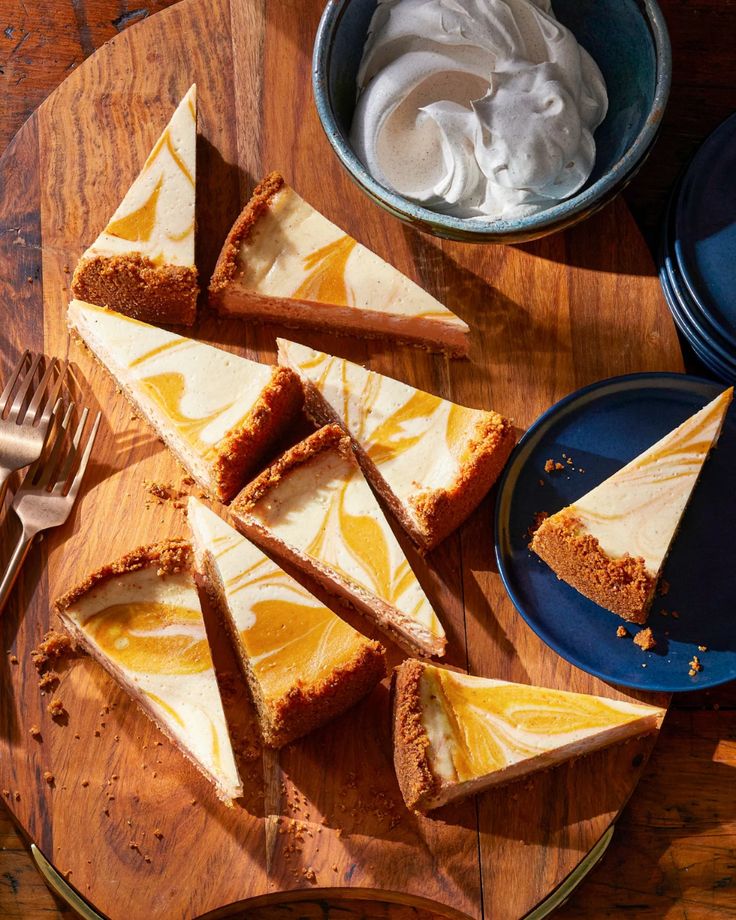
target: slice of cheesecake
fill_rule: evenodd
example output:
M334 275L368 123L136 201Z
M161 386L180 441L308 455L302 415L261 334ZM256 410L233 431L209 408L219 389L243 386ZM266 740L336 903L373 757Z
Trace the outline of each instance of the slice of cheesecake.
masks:
M656 707L577 693L549 689L462 674L410 659L396 668L393 698L394 765L402 794L409 809L425 812L615 743L656 730L666 712Z
M196 86L192 86L181 101L123 200L97 239L82 255L74 273L72 291L75 297L151 322L191 325L195 320L198 289L195 256Z
M531 547L553 570L558 576L591 600L627 620L637 623L646 622L658 580L681 520L709 453L718 440L733 393L731 387L647 450L577 501L544 520L533 536Z
M379 336L418 344L432 350L464 355L468 349L468 326L435 298L335 225L292 190L275 171L263 179L228 235L210 283L209 301L221 314L246 317L255 320L371 337Z
M138 412L147 419L174 454L203 488L225 502L233 496L249 474L253 473L275 441L298 413L303 399L299 378L290 370L258 363L97 306L73 300L68 309L68 322L108 371Z
M349 439L338 425L324 427L285 453L239 494L230 509L238 528L255 541L292 562L369 618L412 653L442 656L446 645L445 633L376 500L355 459Z
M434 547L466 519L495 482L513 447L515 438L512 423L495 412L466 408L350 362L283 339L278 339L278 363L299 373L305 390L307 411L316 424L338 423L350 434L365 475L416 543L426 551Z
M326 607L253 544L196 499L189 498L188 519L193 535L196 556L241 660L257 710L264 743L278 748L324 724L362 698L385 676L385 652L379 643L366 639Z
M62 622L77 642L129 693L159 728L214 785L220 798L227 803L243 794L213 666L193 570L193 557L190 545L177 539L141 548L88 576L82 583L57 600L56 607Z

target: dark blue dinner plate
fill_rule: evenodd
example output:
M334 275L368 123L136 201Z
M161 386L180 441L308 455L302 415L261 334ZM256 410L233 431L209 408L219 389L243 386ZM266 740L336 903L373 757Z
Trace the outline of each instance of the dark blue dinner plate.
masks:
M653 691L677 692L715 686L736 678L736 571L732 549L736 535L736 410L730 409L718 447L705 465L662 575L669 584L669 592L656 598L648 622L658 643L652 652L644 652L629 638L617 638L616 629L623 624L632 636L640 627L627 623L587 599L554 575L550 568L528 549L529 530L538 511L553 513L582 496L713 399L724 387L701 378L669 373L647 373L607 379L577 391L554 405L529 428L513 453L500 484L496 512L496 555L502 580L519 613L543 641L564 658L593 675L622 686ZM562 462L566 469L546 475L543 469L548 458ZM703 669L692 678L689 674L691 657L697 654Z
M727 341L732 349L736 350L736 300L733 292L736 287L736 113L724 121L704 142L694 157L683 178L675 210L675 232L673 247L676 262L691 296Z

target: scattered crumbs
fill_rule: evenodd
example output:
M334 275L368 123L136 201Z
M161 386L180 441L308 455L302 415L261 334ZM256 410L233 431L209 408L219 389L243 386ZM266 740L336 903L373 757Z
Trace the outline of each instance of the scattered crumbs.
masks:
M42 736L40 728L35 724L30 727L29 732L32 737L36 740L41 740Z
M641 667L644 668L648 667L646 663L642 663Z
M21 795L19 791L16 791L14 795L15 801L17 802L21 800Z
M7 798L10 798L12 792L8 789L3 789L2 791L2 795Z
M671 616L675 619L679 619L680 617L680 615L678 611L674 610L671 612Z
M61 699L57 697L53 697L49 703L47 709L53 720L63 720L68 715Z
M175 508L182 509L186 503L187 493L175 487L170 483L164 483L148 480L144 480L144 485L149 497L146 498L146 508L150 508L152 504L160 505L168 502L172 502Z
M568 459L566 461L568 465L572 466L573 464L573 462L572 458L566 458Z
M143 858L145 862L150 864L151 862L151 857L147 855Z
M637 632L633 639L634 644L646 651L653 649L656 645L656 641L653 635L651 628L648 627Z
M719 711L720 707L720 705L718 702L714 702L712 707L714 711Z
M624 638L629 636L627 629L622 625L617 628L616 636L620 638Z
M13 665L17 665L19 663L18 660L17 656L15 654L11 654L9 659L11 664Z
M107 807L103 809L103 814L107 817L111 816L110 815L109 807L108 809Z
M197 804L197 800L195 799L191 799L190 801L190 805L193 806Z
M332 871L336 873L339 871L337 864L333 864L331 867Z
M564 470L564 466L561 462L556 462L554 466L555 471L559 471Z
M39 683L39 687L42 693L53 690L59 685L59 676L54 672L50 671L41 676Z
M540 479L538 482L539 486L542 487L545 485L544 480Z
M670 585L666 579L662 578L659 583L657 587L657 594L660 596L665 596L669 593Z
M659 612L660 615L664 617L668 617L669 616L669 612L665 609L661 609Z
M89 781L86 779L81 781L81 785L85 788L89 786Z
M153 833L156 838L160 840L164 837L163 832L159 829L155 829Z
M94 736L96 737L100 737L100 732L97 728L94 732Z
M305 878L309 881L313 883L317 882L317 876L315 870L310 866L302 869L302 873Z
M45 635L42 641L31 653L31 658L36 669L39 674L45 673L51 667L53 662L69 654L74 649L71 639L65 634L50 630Z
M80 740L81 737L79 733L75 731L74 735L74 739L79 740Z
M544 472L548 473L552 472L555 468L554 460L550 459L547 459L544 466Z
M697 649L701 652L705 652L708 650L707 646L703 645L699 645Z
M693 655L692 659L689 663L690 670L689 671L689 676L694 676L703 669L702 665L697 655Z
M137 842L133 840L132 839L129 843L129 847L130 849L135 851L139 851L139 846Z
M55 782L55 777L53 773L49 771L45 771L43 775L44 780L49 786L53 786Z

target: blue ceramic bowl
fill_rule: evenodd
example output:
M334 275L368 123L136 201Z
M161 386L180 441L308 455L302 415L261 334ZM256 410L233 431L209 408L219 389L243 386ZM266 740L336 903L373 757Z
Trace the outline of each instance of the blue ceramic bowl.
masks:
M404 222L436 236L464 241L513 243L538 238L579 222L611 200L633 176L650 151L661 124L671 82L671 51L665 20L655 0L553 0L555 15L568 27L601 68L608 89L609 103L608 115L595 134L597 152L594 169L586 185L572 197L537 214L512 220L469 221L431 211L384 187L371 176L351 148L348 138L356 98L356 77L371 17L376 7L376 0L329 0L317 31L313 59L313 87L318 113L330 143L352 178L374 201Z

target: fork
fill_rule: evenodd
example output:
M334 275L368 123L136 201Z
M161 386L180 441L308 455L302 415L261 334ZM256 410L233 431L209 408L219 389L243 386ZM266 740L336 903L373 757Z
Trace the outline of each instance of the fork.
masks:
M37 460L41 454L51 418L67 366L66 362L60 365L55 357L49 361L44 373L34 390L32 386L43 355L33 355L26 349L11 373L10 378L0 397L0 506L4 497L8 477L15 471L27 466ZM54 371L58 367L58 377L50 389L42 411L41 406ZM24 376L23 371L29 356L31 363ZM20 380L20 386L13 400L13 390ZM32 393L31 402L25 402Z
M72 438L70 447L64 451L74 407L72 402L60 420L61 410L54 414L54 422L50 427L47 441L51 446L30 467L14 496L12 506L22 525L22 531L0 584L0 612L2 610L33 540L39 532L63 524L67 519L73 506L86 470L101 418L101 411L97 413L83 450L79 448L90 411L85 407Z

